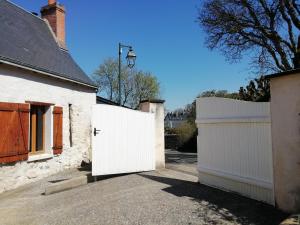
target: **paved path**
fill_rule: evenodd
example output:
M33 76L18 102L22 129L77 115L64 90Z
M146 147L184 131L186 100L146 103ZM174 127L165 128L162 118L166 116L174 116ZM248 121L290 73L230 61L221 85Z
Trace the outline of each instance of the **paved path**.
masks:
M165 157L166 155L166 168L174 170L188 174L196 176L198 176L196 167L197 165L197 153L185 153L174 150L167 149L166 152Z
M44 188L48 180L53 180L55 176L0 195L0 225L67 225L71 224L82 225L138 224L147 225L168 224L172 225L181 224L239 224L244 225L248 224L265 225L277 224L287 216L265 204L235 195L220 191L197 183L197 177L169 169L164 170L119 176L105 177L95 182L67 191L47 196L43 195ZM66 177L67 171L62 177ZM59 173L56 178L61 177Z
M177 150L166 149L165 151L166 159L166 163L179 164L196 165L197 163L197 153L188 153L176 151Z

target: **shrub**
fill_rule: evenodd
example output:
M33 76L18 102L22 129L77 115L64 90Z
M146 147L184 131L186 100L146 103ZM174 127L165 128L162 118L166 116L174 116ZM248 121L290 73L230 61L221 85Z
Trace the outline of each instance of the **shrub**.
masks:
M179 151L190 152L197 152L197 129L195 123L185 122L179 126L173 129L174 134L177 134L178 136L178 149Z

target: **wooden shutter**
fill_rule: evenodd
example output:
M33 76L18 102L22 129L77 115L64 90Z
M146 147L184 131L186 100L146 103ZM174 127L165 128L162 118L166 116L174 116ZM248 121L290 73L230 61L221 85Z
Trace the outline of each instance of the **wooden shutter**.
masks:
M53 153L56 154L61 154L63 149L63 108L61 107L54 107L53 114Z
M29 146L28 141L29 123L30 105L28 104L8 103L4 103L0 102L0 163L9 163L18 161L27 160L28 158L28 152Z

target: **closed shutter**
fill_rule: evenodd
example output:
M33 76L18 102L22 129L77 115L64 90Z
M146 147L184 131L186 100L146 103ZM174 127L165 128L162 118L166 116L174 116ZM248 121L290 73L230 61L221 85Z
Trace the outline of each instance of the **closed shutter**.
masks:
M61 107L54 107L53 114L53 153L56 154L61 154L63 149L63 108Z
M28 142L29 122L30 105L28 104L8 103L4 103L0 102L0 163L9 163L18 161L27 160L28 158L28 146L29 146Z

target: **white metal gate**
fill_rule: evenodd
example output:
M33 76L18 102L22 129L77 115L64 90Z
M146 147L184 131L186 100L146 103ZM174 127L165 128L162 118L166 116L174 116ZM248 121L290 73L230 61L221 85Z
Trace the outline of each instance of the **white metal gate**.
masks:
M271 135L270 107L269 103L261 103L240 101L231 99L217 98L197 98L197 113L198 141L198 163L199 181L205 184L236 192L254 199L266 202L270 204L274 204L273 174L272 148Z
M92 123L93 127L92 142L92 176L102 175L126 173L155 170L155 145L154 140L155 136L154 132L154 114L142 112L121 107L115 106L98 104L93 107Z

